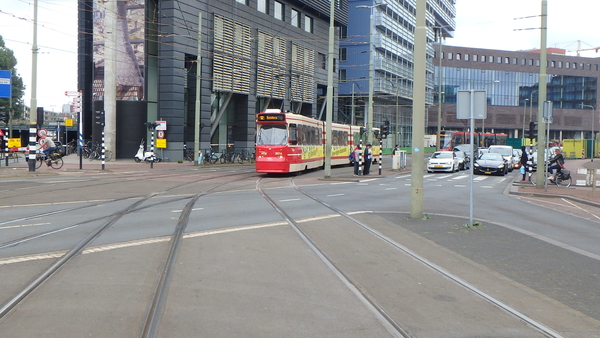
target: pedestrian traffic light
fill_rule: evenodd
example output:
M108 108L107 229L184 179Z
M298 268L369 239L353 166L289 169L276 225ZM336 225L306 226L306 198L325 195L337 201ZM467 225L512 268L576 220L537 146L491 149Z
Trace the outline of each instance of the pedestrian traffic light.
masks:
M530 139L536 139L537 137L536 123L532 121L531 120L529 124L528 137Z
M105 111L95 111L94 115L95 123L101 126L104 126L105 124Z
M8 124L9 120L9 118L8 113L2 112L0 114L0 121L4 122L4 123Z

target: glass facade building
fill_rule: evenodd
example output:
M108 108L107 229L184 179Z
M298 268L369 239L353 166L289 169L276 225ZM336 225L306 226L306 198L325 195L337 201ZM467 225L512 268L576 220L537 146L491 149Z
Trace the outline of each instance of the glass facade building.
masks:
M539 101L539 86L540 56L539 51L506 51L442 45L436 44L436 49L434 81L435 85L431 90L435 107L439 107L439 98L441 98L441 123L444 130L466 130L465 120L456 119L456 100L458 91L474 89L486 91L488 114L486 120L476 120L476 129L507 134L511 137L518 138L522 137L526 126L531 121L539 123L537 119L538 109L541 105ZM599 94L598 82L600 75L600 58L594 58L567 56L564 50L549 48L547 59L547 100L553 102L554 115L549 127L551 139L591 139L593 121L600 126L597 105ZM430 114L427 121L427 133L436 133L438 119L437 114Z
M338 110L346 122L358 125L366 125L369 101L368 96L371 89L373 97L373 127L377 127L390 120L390 135L384 142L384 147L392 147L396 144L409 147L412 137L412 110L415 32L416 26L416 9L414 1L400 0L394 1L348 0L348 13L349 23L346 31L341 32L339 56L339 83ZM455 29L455 19L456 13L454 0L429 1L426 15L427 33L427 88L433 88L434 66L432 62L435 52L433 43L442 37L452 37ZM432 105L432 95L427 95L427 104Z

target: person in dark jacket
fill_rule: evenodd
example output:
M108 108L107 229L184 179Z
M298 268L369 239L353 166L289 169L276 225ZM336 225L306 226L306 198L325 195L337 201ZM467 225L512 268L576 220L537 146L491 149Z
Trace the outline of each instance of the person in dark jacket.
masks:
M523 176L521 182L525 182L527 173L529 157L525 146L522 146L521 149L522 154L520 160L520 164L522 169L521 172Z
M552 169L557 169L557 171L564 167L564 158L559 148L557 148L556 147L554 156L548 161L549 165L548 167L548 171L551 175L550 180L554 181L555 174Z
M373 158L372 147L371 143L367 143L366 146L364 154L364 170L363 175L370 175L370 169Z

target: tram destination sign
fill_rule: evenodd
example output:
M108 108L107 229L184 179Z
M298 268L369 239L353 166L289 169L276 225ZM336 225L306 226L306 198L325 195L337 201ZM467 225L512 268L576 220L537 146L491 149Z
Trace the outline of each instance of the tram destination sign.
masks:
M278 113L274 114L267 113L263 113L258 116L258 120L261 121L285 121L285 114Z

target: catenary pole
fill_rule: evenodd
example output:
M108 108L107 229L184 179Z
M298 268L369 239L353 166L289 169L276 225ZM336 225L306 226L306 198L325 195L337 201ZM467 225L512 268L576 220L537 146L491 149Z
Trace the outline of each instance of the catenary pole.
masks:
M424 155L423 150L424 124L426 73L426 47L427 43L426 38L426 0L417 0L416 13L416 22L414 52L414 72L413 79L414 83L413 94L413 100L412 121L413 125L412 142L411 196L410 213L410 217L414 219L423 217L423 201L424 197L423 184Z
M541 36L540 61L538 110L537 116L538 126L538 141L537 160L538 166L545 163L545 156L547 143L546 136L546 126L543 122L543 104L546 100L547 94L547 16L547 0L542 0L541 15ZM545 180L544 178L545 172L541 170L537 170L536 175L536 188L543 189L545 185Z
M195 93L196 97L195 104L195 123L194 150L194 163L199 164L201 160L199 156L200 148L201 117L200 111L201 103L201 87L202 65L202 59L201 55L202 49L201 42L202 44L202 12L198 12L198 17L197 53L196 72L196 89Z
M328 79L326 103L326 119L325 132L326 134L324 178L330 178L331 176L332 139L333 105L333 95L334 87L333 85L334 69L335 33L335 17L334 19L336 1L330 1L330 18L329 35L328 64Z
M37 55L38 51L37 42L38 4L38 0L34 0L33 34L32 53L32 79L31 88L30 111L29 141L29 171L35 172L35 164L37 149L36 141L37 131Z

